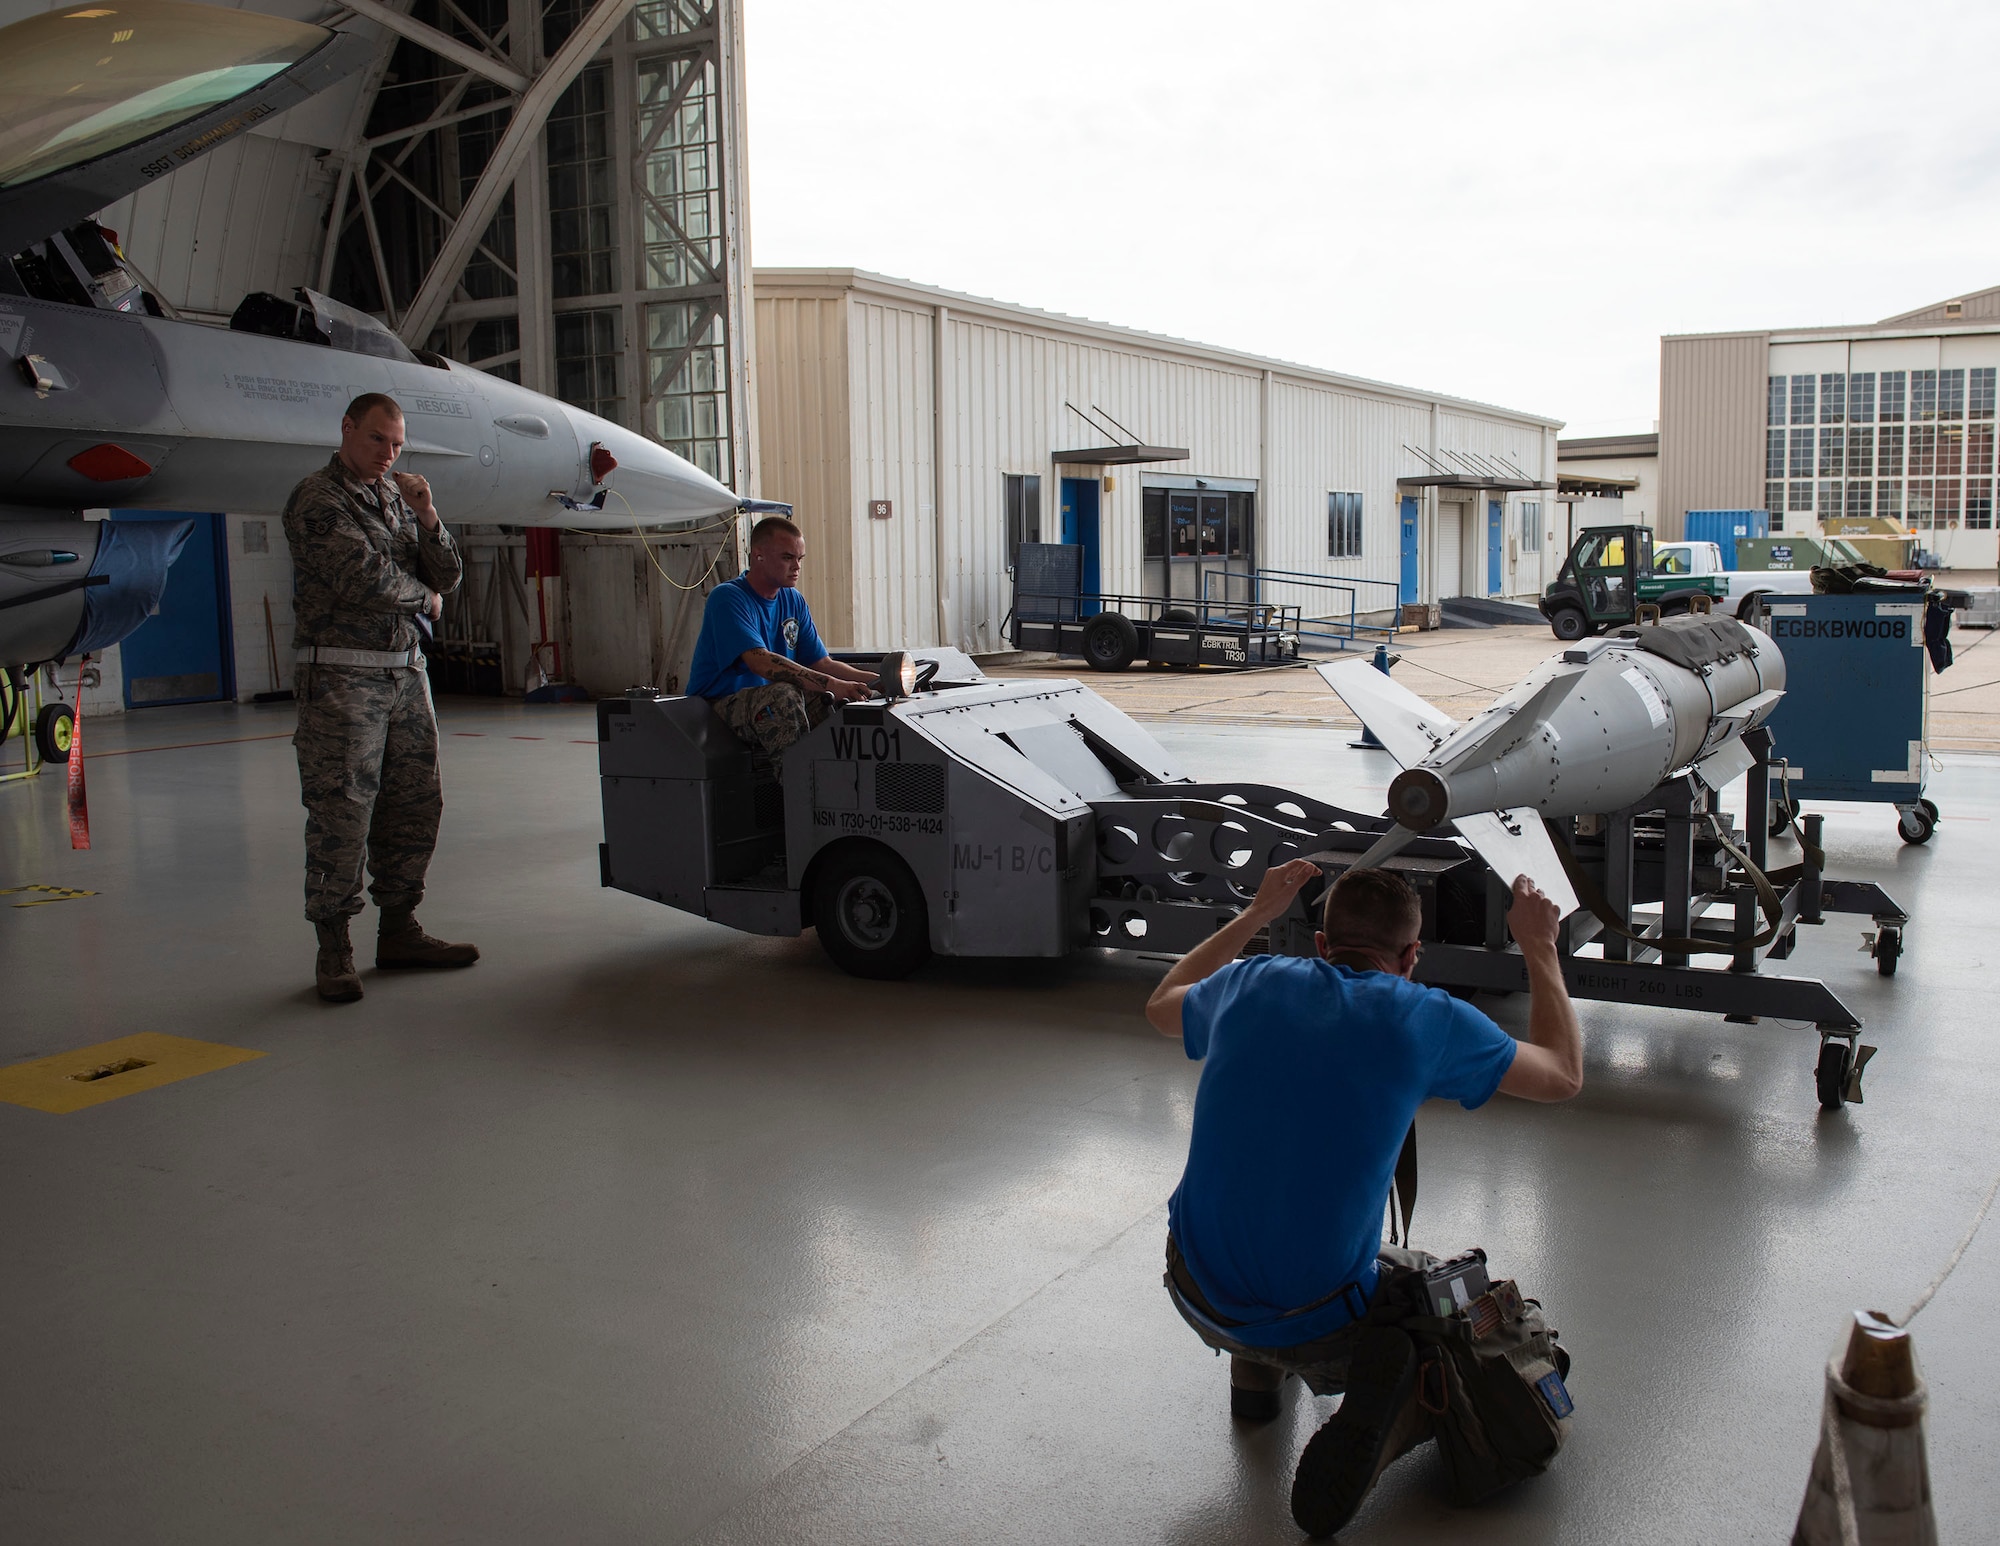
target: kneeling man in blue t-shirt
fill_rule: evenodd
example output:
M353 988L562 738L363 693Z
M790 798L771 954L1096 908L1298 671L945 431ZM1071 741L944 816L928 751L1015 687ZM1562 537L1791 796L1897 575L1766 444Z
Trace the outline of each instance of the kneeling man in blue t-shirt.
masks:
M1301 1372L1317 1390L1345 1389L1342 1405L1302 1453L1293 1493L1294 1517L1309 1534L1330 1535L1349 1520L1384 1467L1430 1434L1416 1400L1416 1352L1405 1331L1364 1322L1380 1273L1382 1223L1397 1160L1419 1104L1453 1098L1472 1110L1499 1092L1539 1101L1568 1100L1582 1085L1580 1031L1557 960L1558 907L1524 876L1515 882L1508 923L1526 964L1530 987L1529 1042L1518 1043L1483 1013L1445 993L1411 981L1420 951L1420 899L1401 877L1384 869L1349 870L1327 891L1315 959L1272 955L1236 959L1254 933L1284 913L1319 866L1297 859L1271 870L1244 912L1173 966L1147 1004L1148 1019L1205 1064L1198 1085L1187 1166L1169 1208L1168 1267L1173 1288L1231 1351L1232 1409L1240 1416L1275 1417L1284 1373Z
M745 573L709 592L689 673L688 695L707 697L730 729L774 759L824 719L829 699L851 701L867 697L877 677L831 658L817 634L807 603L797 588L806 546L799 526L781 516L770 516L758 521L751 534Z

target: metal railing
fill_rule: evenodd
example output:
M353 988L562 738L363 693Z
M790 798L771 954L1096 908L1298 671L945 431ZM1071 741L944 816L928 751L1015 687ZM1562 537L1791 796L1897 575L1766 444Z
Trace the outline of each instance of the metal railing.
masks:
M1300 637L1326 640L1343 649L1357 641L1371 642L1394 635L1400 617L1401 591L1397 583L1362 579L1335 579L1309 573L1258 568L1247 573L1211 570L1203 575L1202 608L1271 605L1298 609ZM1362 621L1363 615L1389 614L1389 623ZM1219 598L1213 595L1212 581L1223 580L1226 592ZM1362 604L1364 586L1375 594L1367 607ZM1232 592L1239 586L1246 592L1240 597Z

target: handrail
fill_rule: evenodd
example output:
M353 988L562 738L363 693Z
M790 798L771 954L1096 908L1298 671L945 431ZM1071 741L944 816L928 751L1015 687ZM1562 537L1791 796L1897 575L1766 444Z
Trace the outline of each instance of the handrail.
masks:
M1389 637L1397 631L1395 626L1360 621L1360 587L1370 586L1394 593L1385 607L1369 607L1368 611L1389 611L1400 619L1401 591L1397 583L1358 578L1337 578L1320 574L1259 568L1248 572L1209 570L1203 574L1203 606L1259 606L1266 583L1300 590L1345 593L1346 601L1345 615L1302 618L1298 631L1301 635L1329 640L1343 649L1362 635ZM1211 582L1220 575L1226 586L1232 581L1245 581L1251 586L1248 602L1238 602L1226 597L1219 603L1211 596ZM1302 604L1295 609L1303 614Z

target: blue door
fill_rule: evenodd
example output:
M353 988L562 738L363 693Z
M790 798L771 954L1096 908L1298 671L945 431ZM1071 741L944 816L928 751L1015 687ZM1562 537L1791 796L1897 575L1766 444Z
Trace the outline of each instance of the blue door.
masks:
M1401 557L1400 598L1403 603L1415 603L1419 598L1418 559L1418 499L1414 496L1404 496L1400 503L1400 551Z
M157 610L121 646L127 708L234 699L233 638L229 615L226 522L217 514L119 510L110 513L116 521L192 520L196 526L173 569Z
M1081 589L1086 598L1100 593L1100 484L1094 479L1063 478L1061 482L1061 542L1082 548ZM1093 615L1102 609L1095 603L1087 600L1081 609L1083 615Z
M1504 501L1490 500L1488 510L1487 545L1487 594L1493 597L1502 593L1503 584Z

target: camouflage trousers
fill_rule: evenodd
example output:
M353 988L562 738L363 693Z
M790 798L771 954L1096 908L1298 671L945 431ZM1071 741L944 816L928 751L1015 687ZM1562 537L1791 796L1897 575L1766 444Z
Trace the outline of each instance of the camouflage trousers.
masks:
M774 760L828 716L828 696L821 693L807 693L789 682L768 682L715 700L714 709L739 738L756 747Z
M442 811L437 732L427 677L422 669L375 670L320 666L301 669L301 706L295 738L306 824L306 918L316 923L334 923L361 912L363 858L372 877L371 894L378 908L415 907L421 900Z

